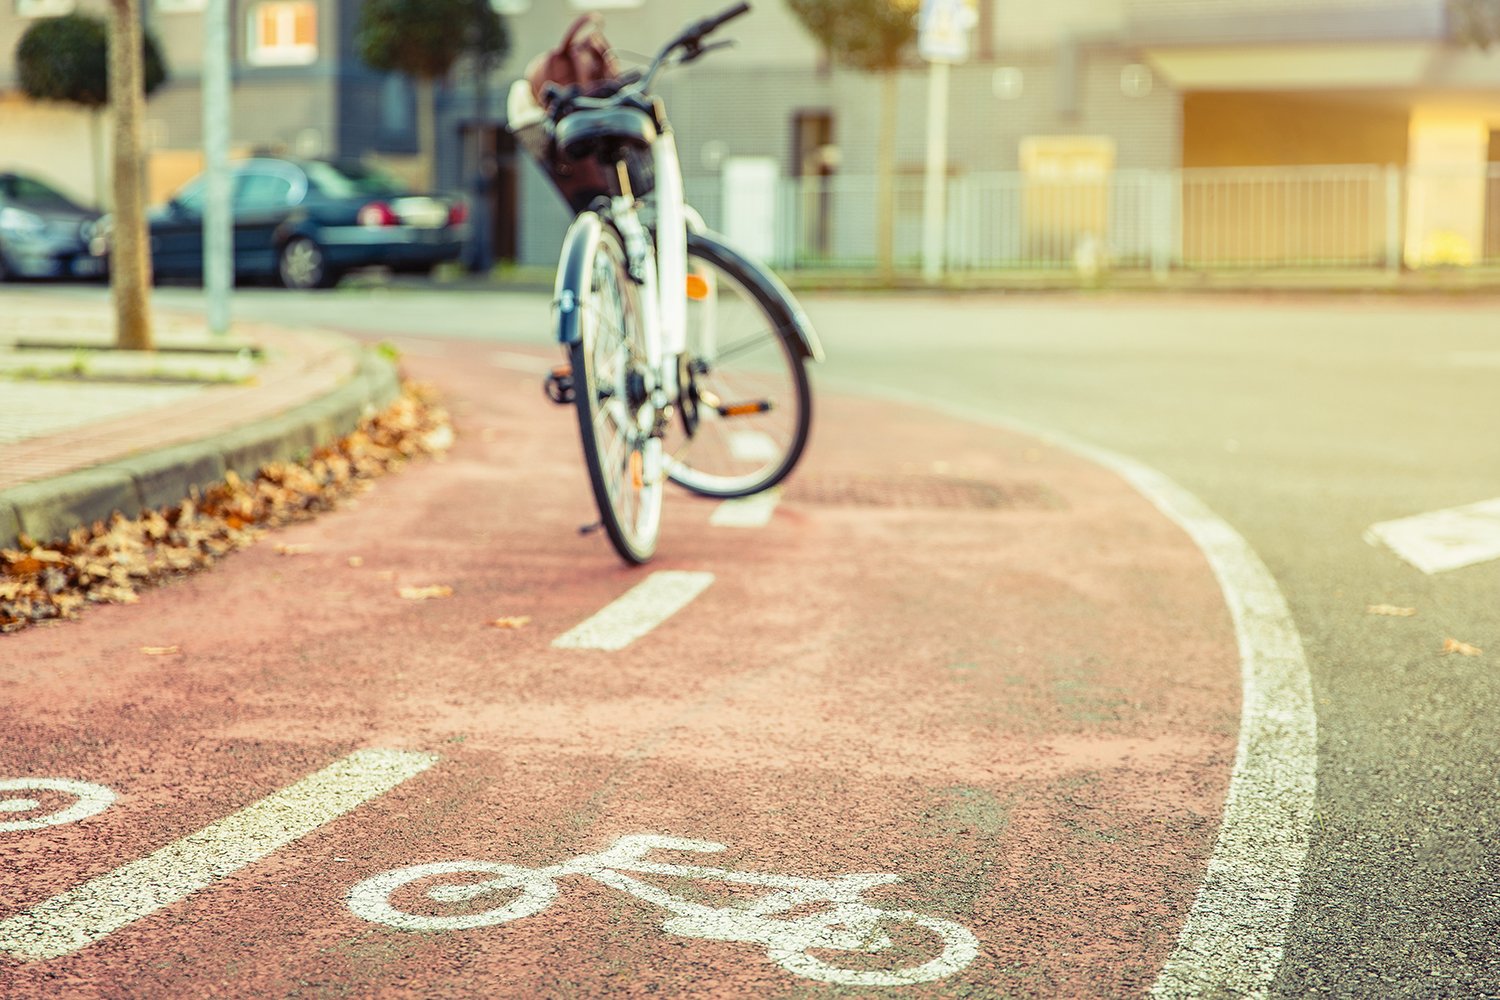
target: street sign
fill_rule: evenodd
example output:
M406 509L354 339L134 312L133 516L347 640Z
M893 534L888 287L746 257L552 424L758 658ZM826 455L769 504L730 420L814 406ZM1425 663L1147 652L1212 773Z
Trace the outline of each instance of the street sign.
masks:
M923 0L919 16L918 50L923 59L936 63L961 63L967 61L970 53L969 32L978 23L976 0Z

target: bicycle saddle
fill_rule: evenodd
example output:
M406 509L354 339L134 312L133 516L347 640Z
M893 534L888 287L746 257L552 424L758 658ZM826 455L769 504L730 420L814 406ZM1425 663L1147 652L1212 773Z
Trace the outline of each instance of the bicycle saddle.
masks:
M578 160L593 156L614 160L622 149L648 150L657 137L656 125L650 116L636 108L626 107L578 110L566 115L555 125L555 140L560 151L570 159Z

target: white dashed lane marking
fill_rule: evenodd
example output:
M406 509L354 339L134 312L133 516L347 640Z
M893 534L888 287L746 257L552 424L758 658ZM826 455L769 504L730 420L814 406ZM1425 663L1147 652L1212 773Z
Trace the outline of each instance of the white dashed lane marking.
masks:
M429 768L438 758L429 754L374 749L355 752L312 775L147 856L62 893L34 907L0 921L0 952L28 962L69 955L136 921L177 902L317 829Z
M772 489L751 496L722 502L714 510L710 517L710 524L720 527L745 528L756 528L763 527L769 523L779 502L779 490Z
M620 650L645 635L692 601L714 581L714 574L705 572L658 571L589 618L553 641L554 648Z
M1500 498L1473 504L1375 524L1364 535L1368 541L1386 546L1402 559L1428 575L1464 567L1500 558Z

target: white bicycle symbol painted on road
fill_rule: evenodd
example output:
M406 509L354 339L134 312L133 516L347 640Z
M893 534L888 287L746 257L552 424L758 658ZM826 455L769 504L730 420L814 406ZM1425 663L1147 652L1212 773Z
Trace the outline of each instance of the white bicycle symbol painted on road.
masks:
M32 796L16 793L56 792L73 796L75 801L63 808L20 819L0 819L0 832L26 831L70 823L98 814L110 806L116 799L115 793L106 787L76 779L34 778L0 779L0 815L33 812L43 808L43 801Z
M654 904L672 914L662 921L662 930L684 937L764 945L771 960L789 972L822 982L858 986L900 986L936 980L960 971L978 955L979 943L973 932L955 922L907 910L882 909L860 899L862 892L901 880L899 875L876 873L849 874L819 879L648 861L645 856L655 849L710 853L725 850L725 844L657 835L628 835L598 854L585 854L554 866L534 868L477 860L447 861L397 868L356 884L346 898L351 911L366 920L412 931L468 929L502 924L546 910L559 894L559 878L581 875ZM694 902L627 873L761 887L772 890L755 900L719 907ZM401 889L425 879L459 875L489 875L482 881L429 886L423 895L436 903L486 905L483 897L503 893L506 901L486 910L443 916L422 915L401 908L392 901ZM912 937L922 938L923 954L938 950L936 958L901 968L844 968L811 953L835 951L877 954L893 949L904 959L913 947ZM902 940L899 947L887 931L896 931Z

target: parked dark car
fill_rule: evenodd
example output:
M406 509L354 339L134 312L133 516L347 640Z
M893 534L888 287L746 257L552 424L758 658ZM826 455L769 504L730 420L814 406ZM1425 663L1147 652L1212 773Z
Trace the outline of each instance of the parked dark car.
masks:
M8 172L0 174L0 281L15 278L35 278L98 277L104 275L104 260L88 250L98 224L99 214L81 206L35 177Z
M461 199L415 195L390 176L358 163L261 157L233 163L231 185L234 226L234 272L237 279L273 279L290 288L329 287L350 270L383 265L399 272L429 273L437 264L459 258L468 229L466 204ZM202 176L188 183L169 203L149 213L153 271L159 277L199 278L203 270L202 225L206 184Z

